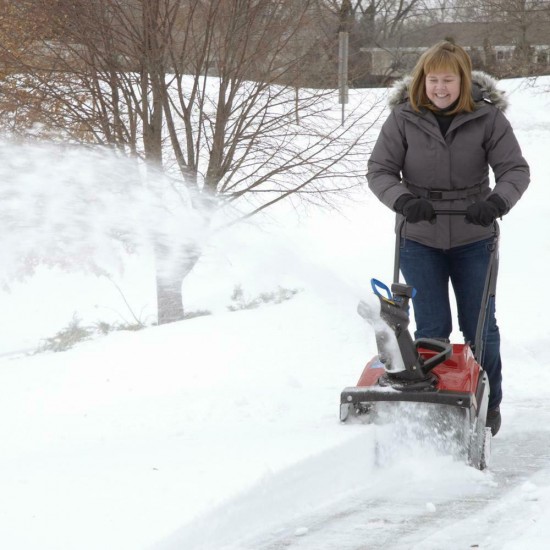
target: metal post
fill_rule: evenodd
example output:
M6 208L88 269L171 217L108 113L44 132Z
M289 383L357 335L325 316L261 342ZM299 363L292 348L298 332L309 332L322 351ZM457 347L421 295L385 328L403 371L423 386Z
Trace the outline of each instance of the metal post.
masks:
M340 31L339 34L339 53L338 76L339 102L342 106L342 125L344 125L345 117L345 106L348 102L348 52L349 36L348 32Z

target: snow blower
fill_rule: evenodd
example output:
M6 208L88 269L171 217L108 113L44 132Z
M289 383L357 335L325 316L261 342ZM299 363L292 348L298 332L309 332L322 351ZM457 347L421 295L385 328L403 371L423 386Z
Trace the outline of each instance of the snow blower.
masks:
M490 298L495 295L498 264L498 226L495 221L495 242L489 263L477 328L475 344L452 344L441 340L421 338L413 341L409 331L409 303L416 291L413 287L399 282L400 244L404 221L396 232L394 279L391 289L376 279L371 280L372 288L380 303L380 314L363 301L359 303L358 313L374 325L378 353L366 366L356 386L346 388L341 392L340 418L341 422L384 422L382 411L387 411L402 403L415 403L428 408L430 413L419 415L418 421L430 423L435 432L452 434L453 443L470 465L481 470L487 468L490 455L491 433L486 424L489 390L488 378L480 363L483 355L485 319ZM436 214L465 215L463 211L438 210Z

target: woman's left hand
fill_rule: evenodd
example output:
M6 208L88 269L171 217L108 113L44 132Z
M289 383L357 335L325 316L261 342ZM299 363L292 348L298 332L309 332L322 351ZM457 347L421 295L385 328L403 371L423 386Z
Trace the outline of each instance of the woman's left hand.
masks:
M489 227L498 217L500 217L506 213L507 209L505 202L497 195L492 195L486 200L480 201L472 204L467 208L465 218L467 222L485 227Z

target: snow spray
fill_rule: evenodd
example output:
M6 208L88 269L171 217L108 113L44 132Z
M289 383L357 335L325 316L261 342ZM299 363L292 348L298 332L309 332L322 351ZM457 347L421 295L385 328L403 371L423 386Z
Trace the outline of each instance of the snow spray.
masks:
M122 272L124 253L151 251L160 247L165 251L163 269L168 270L177 257L195 246L204 237L205 225L204 217L192 206L190 193L185 185L155 171L134 159L117 155L113 150L99 147L90 148L47 144L20 144L4 142L0 148L0 255L1 259L0 281L5 288L12 281L32 274L36 266L43 264L78 271L110 274Z

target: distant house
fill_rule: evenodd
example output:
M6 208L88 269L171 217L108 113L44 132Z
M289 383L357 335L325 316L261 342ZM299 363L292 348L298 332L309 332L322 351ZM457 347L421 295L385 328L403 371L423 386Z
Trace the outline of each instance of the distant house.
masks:
M440 40L449 39L462 46L470 53L475 69L485 70L499 77L511 77L550 73L550 21L533 21L522 27L510 23L498 22L441 23L407 32L383 44L372 47L361 47L361 53L367 57L366 62L370 69L369 84L391 81L408 73L416 62L420 53Z

